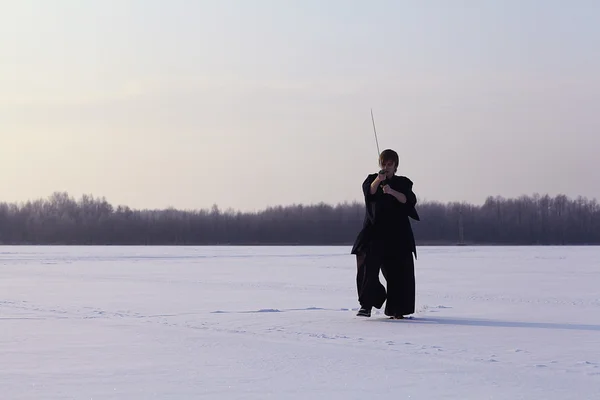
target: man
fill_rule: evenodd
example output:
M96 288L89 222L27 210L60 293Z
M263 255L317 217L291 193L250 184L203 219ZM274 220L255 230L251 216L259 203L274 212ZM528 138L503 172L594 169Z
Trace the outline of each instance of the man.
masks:
M415 241L409 217L415 220L421 220L415 208L417 201L412 189L414 183L406 177L396 175L399 162L398 153L388 148L381 153L379 158L380 172L368 175L362 185L366 207L365 220L353 246L351 253L356 255L357 263L357 275L356 279L359 303L361 307L357 315L370 317L372 307L380 309L386 301L385 315L400 319L415 312L415 283L413 254L417 257ZM379 280L379 270L381 270L387 283L387 292Z

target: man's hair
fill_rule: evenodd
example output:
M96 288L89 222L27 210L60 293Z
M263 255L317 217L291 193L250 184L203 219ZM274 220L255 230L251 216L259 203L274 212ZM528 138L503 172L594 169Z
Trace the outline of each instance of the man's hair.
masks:
M379 158L379 165L381 166L388 161L392 161L396 164L396 171L399 163L399 158L398 153L391 149L387 149L383 151L382 151Z

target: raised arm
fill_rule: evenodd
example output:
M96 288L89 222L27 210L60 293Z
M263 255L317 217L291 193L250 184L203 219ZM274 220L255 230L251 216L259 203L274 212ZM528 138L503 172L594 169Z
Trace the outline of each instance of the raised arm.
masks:
M367 200L374 198L378 187L381 181L378 178L377 174L369 174L364 181L362 185L363 194Z
M375 195L381 182L385 179L385 175L375 174L369 174L363 183L362 187L365 198L369 198Z

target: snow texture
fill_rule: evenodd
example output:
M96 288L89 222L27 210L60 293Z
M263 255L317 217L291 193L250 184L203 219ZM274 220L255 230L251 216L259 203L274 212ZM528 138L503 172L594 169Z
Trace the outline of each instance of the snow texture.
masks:
M421 247L416 263L418 312L407 320L389 320L377 309L371 318L356 317L355 262L347 247L0 247L0 386L5 399L128 399L342 399L390 398L399 399L600 399L600 249L596 247Z

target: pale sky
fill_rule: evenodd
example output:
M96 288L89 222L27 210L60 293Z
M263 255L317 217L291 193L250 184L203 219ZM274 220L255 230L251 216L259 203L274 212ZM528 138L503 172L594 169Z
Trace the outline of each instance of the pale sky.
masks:
M600 198L600 1L517 0L475 1L329 0L137 0L0 0L0 201L16 202L47 197L55 191L66 191L78 199L83 194L106 197L109 202L139 208L201 209L217 203L221 209L259 210L272 205L362 200L361 184L367 174L377 171L377 155L370 114L373 107L381 150L393 147L401 156L399 173L411 177L419 200L483 202L488 195L511 197L541 193Z

